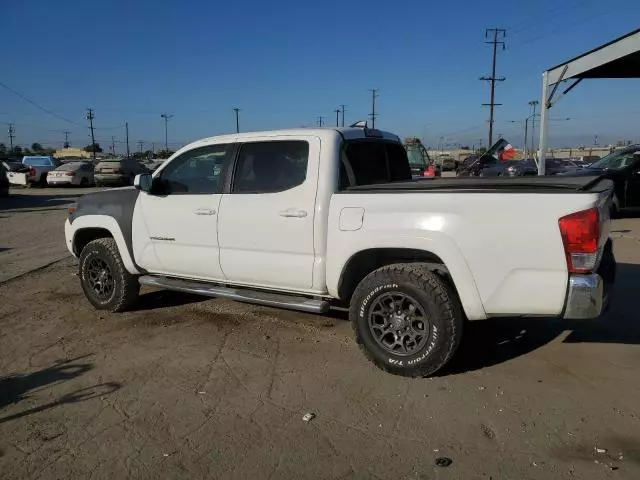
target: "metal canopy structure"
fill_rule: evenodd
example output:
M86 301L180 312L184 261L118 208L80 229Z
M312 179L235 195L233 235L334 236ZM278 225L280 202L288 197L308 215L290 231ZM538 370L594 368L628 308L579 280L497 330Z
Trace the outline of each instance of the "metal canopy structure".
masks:
M640 78L640 28L608 43L543 72L539 149L538 174L544 176L548 123L548 110L563 96L585 79L601 79ZM574 81L556 97L556 93L561 83L570 80Z

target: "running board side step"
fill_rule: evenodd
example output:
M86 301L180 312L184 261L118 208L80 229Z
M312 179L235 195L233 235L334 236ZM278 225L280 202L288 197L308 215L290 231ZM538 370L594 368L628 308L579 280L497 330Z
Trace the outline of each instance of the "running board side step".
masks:
M245 302L262 305L302 311L312 313L326 313L329 309L329 302L325 300L308 298L299 296L237 288L231 288L197 281L157 276L145 275L138 278L141 285L153 286L175 291L190 293L204 296L225 298L241 302Z

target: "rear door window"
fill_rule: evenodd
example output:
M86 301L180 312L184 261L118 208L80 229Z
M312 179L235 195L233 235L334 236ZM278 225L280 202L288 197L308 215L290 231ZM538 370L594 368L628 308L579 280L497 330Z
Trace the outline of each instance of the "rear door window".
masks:
M374 140L347 141L343 148L340 170L340 187L377 184L408 180L412 178L406 150L399 143Z
M291 140L293 141L277 141L244 143L241 147L235 171L232 188L232 193L238 194L273 193L283 192L303 184L306 178L309 154L309 143L305 141Z

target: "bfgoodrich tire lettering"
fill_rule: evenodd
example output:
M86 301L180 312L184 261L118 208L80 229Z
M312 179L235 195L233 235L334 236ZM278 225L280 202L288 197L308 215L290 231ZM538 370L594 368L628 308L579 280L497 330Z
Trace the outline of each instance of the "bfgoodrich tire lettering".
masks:
M464 316L456 294L446 281L420 264L396 264L383 267L369 274L357 287L352 297L350 308L350 318L357 342L367 357L382 369L395 374L414 377L432 375L444 366L453 356L461 340ZM379 324L384 315L379 312L390 305L391 311L387 320L383 321L384 325ZM398 314L391 314L401 304L406 307ZM425 320L414 324L410 323L417 318Z
M110 238L102 238L92 241L85 246L80 255L79 275L82 287L86 297L95 308L115 312L123 311L131 307L135 302L139 294L140 287L136 276L129 273L124 266L114 239Z

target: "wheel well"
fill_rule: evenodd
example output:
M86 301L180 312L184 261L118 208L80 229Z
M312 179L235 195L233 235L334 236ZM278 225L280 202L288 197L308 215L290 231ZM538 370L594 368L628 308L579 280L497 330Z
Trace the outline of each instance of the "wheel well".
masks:
M85 228L76 232L74 237L73 244L73 248L76 255L79 255L88 243L99 238L106 238L113 237L109 230L102 228Z
M382 248L380 249L370 249L361 251L350 258L342 273L338 287L338 295L341 301L349 302L352 294L359 283L369 274L375 270L386 265L401 263L425 263L429 265L430 269L442 276L453 285L447 269L441 258L431 252L415 249L393 248Z

